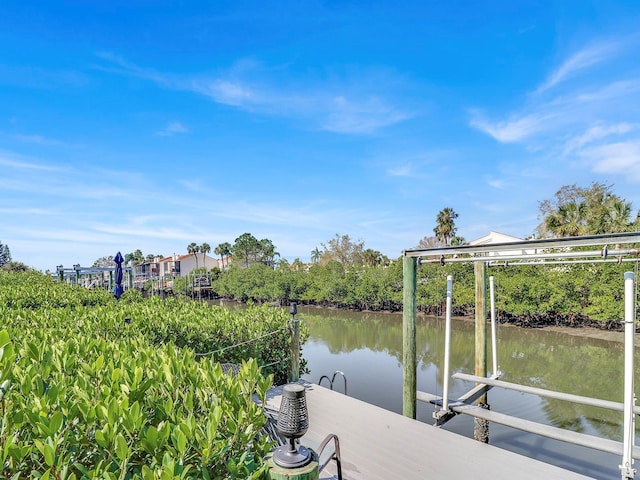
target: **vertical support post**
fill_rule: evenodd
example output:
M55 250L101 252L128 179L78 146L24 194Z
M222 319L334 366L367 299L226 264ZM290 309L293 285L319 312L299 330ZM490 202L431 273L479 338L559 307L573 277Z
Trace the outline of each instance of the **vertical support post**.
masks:
M296 382L299 380L300 368L300 332L299 319L295 317L297 310L296 304L292 302L290 309L292 315L291 322L291 344L290 359L289 382Z
M491 321L492 353L493 366L492 375L496 377L499 375L498 367L497 352L497 326L496 321L495 302L495 298L494 277L490 275L489 279L490 289L490 309Z
M113 270L110 270L109 273L109 291L113 291L114 285L113 274Z
M487 307L486 303L487 289L487 269L486 262L474 262L475 288L475 376L487 377ZM474 439L487 444L489 440L489 426L488 421L474 417ZM477 404L484 408L488 408L487 397L486 393L477 400Z
M449 378L450 360L451 327L452 288L453 276L449 275L447 279L446 306L445 340L445 345L443 381L443 402L442 407L445 412L449 410L448 403Z
M403 415L415 419L417 398L416 377L417 362L416 357L416 297L417 281L416 266L417 262L415 258L405 256L403 259Z
M624 311L625 315L624 322L625 326L624 375L624 405L623 444L623 458L620 467L623 480L633 479L635 475L634 462L632 454L635 441L635 416L633 411L635 405L634 382L634 355L635 315L635 294L634 289L635 277L633 272L625 272L624 277L625 307Z

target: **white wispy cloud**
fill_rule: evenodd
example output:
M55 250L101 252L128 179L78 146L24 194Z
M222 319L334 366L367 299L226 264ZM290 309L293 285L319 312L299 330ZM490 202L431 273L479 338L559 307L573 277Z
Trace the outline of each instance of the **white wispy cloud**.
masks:
M346 98L341 95L333 98L326 115L326 120L322 127L326 130L341 133L352 133L356 134L365 133L371 133L382 128L403 121L411 116L406 112L404 112L376 97L372 97L361 101Z
M414 167L410 164L402 165L390 168L386 170L387 174L396 177L411 177L414 173Z
M501 189L505 188L505 181L500 179L487 179L487 184L493 188L497 189Z
M263 103L263 95L259 94L254 88L236 81L221 79L213 79L211 80L196 80L191 83L193 91L200 93L210 98L217 103L239 107L248 107L252 105L258 105Z
M147 79L164 88L193 92L204 96L217 103L234 107L253 113L305 120L316 128L343 134L371 134L383 128L403 121L415 115L411 111L386 97L384 83L394 83L385 75L381 75L382 80L367 77L376 75L365 71L360 77L337 80L319 80L297 84L283 84L278 78L271 76L271 71L256 62L239 62L226 71L207 76L201 74L179 75L159 72L153 69L143 68L112 53L98 53L99 57L108 63L96 67L103 71Z
M475 128L491 136L501 143L507 143L518 142L535 135L549 126L549 121L555 116L550 113L546 114L539 112L522 115L516 115L506 120L492 122L483 117L477 110L473 110L470 125Z
M43 163L39 163L37 160L26 158L20 155L10 152L0 150L0 165L9 168L23 170L57 171L62 171L67 169L56 165L51 165Z
M470 110L469 125L503 143L520 143L530 155L535 155L539 160L536 164L541 168L558 173L571 168L572 175L589 173L634 181L640 180L639 154L640 134L640 113L634 106L640 102L640 80L637 76L634 47L638 44L636 35L603 42L591 43L563 61L531 95L523 95L521 108L503 115L502 119L490 119L478 109Z
M172 136L176 134L185 133L189 131L184 125L179 122L171 122L164 128L156 132L156 135L161 136Z
M574 100L579 103L596 102L600 102L628 96L640 92L640 78L634 78L632 79L615 81L598 88L577 94Z
M580 152L580 156L584 158L592 167L595 172L607 174L615 174L622 175L633 178L635 180L640 180L640 139L632 141L612 143L588 148Z
M612 41L592 44L578 51L567 59L555 70L551 74L538 88L536 92L541 93L554 87L564 81L574 76L579 72L611 59L624 45L624 42Z
M568 154L587 145L612 135L622 135L640 129L640 124L636 123L622 122L611 125L598 125L591 127L586 131L580 135L568 141L565 148L565 154Z
M105 233L116 236L129 237L161 238L164 240L178 240L186 242L194 237L194 232L176 228L168 228L156 223L157 224L151 224L146 228L142 228L138 225L126 226L127 225L107 224L94 226L95 232Z

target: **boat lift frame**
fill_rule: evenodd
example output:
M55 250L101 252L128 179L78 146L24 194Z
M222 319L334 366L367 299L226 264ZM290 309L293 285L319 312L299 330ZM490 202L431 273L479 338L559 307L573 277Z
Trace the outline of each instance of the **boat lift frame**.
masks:
M634 380L634 343L636 314L635 273L629 272L624 273L624 388L623 403L613 402L535 388L501 381L497 363L497 343L495 309L493 290L493 277L490 276L493 371L490 377L457 373L451 377L474 382L476 387L452 402L448 397L451 320L452 276L447 277L445 336L444 381L442 397L416 390L416 371L417 367L415 337L417 266L424 263L484 262L487 266L506 265L534 265L639 261L640 249L634 248L623 249L621 245L640 244L640 233L627 233L521 241L492 244L405 250L403 257L403 414L416 419L416 401L422 401L441 406L440 410L434 413L437 425L441 425L453 417L461 413L547 437L616 454L623 454L620 468L622 480L635 478L634 459L640 459L640 448L635 447L635 415L640 413L640 408L635 406ZM623 438L621 442L578 433L494 412L473 404L493 386L579 403L623 411ZM600 247L596 250L573 250L577 247Z

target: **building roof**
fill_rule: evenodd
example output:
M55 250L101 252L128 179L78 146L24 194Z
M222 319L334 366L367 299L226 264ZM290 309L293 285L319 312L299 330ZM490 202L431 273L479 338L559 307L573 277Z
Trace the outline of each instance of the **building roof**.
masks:
M482 237L476 239L469 242L469 245L484 245L500 243L517 242L523 241L523 239L521 238L505 234L499 232L491 231L490 233Z

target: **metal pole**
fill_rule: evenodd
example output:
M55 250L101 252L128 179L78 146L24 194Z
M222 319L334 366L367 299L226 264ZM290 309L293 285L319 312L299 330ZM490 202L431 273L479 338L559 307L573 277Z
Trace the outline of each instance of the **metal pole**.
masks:
M634 276L634 272L625 272L624 277L625 305L625 345L624 360L625 364L624 373L624 395L623 460L620 466L622 479L633 479L635 475L635 470L633 466L634 461L632 455L635 442L635 419L633 411L635 405L634 384L634 349L635 321L635 313Z
M416 357L416 300L417 278L416 269L417 259L405 256L403 259L403 415L410 418L416 419L417 390L416 377L417 362Z
M444 371L443 374L443 403L442 407L444 411L449 411L448 400L449 380L450 358L451 328L451 316L452 294L452 288L453 276L449 275L447 279L446 306L445 337Z
M497 351L497 327L496 323L495 300L494 277L490 275L489 279L490 287L490 303L491 325L492 347L493 370L492 373L495 377L499 374L498 370Z

